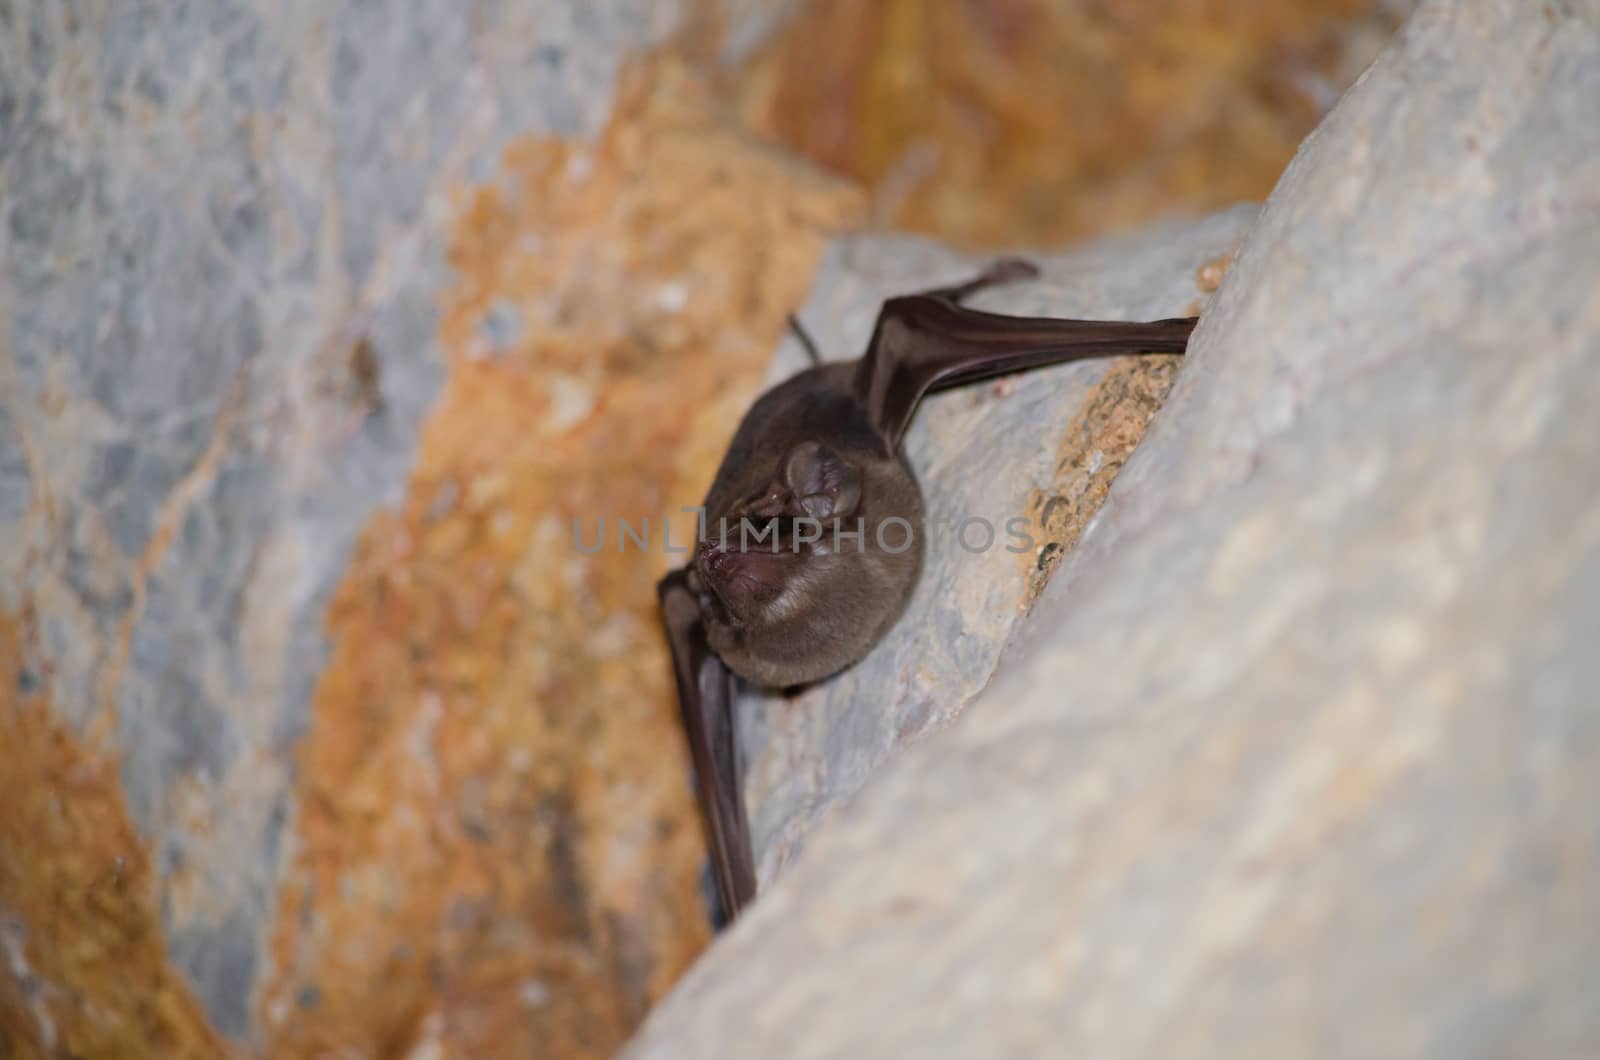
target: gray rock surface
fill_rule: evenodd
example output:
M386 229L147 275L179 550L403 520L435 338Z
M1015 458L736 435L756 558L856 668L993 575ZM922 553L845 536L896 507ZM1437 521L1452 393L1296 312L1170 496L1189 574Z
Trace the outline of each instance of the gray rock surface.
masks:
M375 506L399 500L421 420L442 381L433 307L445 276L443 222L453 187L487 177L511 136L597 132L622 55L660 39L677 20L677 4L638 0L591 3L422 0L403 8L319 0L226 0L210 3L5 5L0 11L0 605L14 611L30 600L53 667L52 702L76 724L112 711L129 805L166 871L185 868L187 901L161 896L170 947L224 1033L245 1031L287 813L290 757L324 653L320 616L356 531ZM178 818L171 793L181 781L207 810L203 829ZM351 363L363 341L376 369L374 394Z
M654 1013L626 1056L1592 1057L1600 1037L1600 840L1599 656L1589 644L1600 625L1600 24L1600 3L1428 2L1301 150L1254 227L1198 333L1180 382L1095 523L1011 639L994 681L957 721L894 756ZM847 704L828 712L881 758L882 732ZM789 799L779 782L753 781L764 834L778 830L761 799ZM808 736L845 764L861 751Z

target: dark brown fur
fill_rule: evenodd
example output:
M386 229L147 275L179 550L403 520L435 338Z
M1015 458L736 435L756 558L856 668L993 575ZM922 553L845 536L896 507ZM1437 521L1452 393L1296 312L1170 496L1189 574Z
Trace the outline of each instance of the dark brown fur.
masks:
M979 289L1036 275L1029 264L1008 259L963 285L887 300L866 352L858 361L814 366L768 391L746 412L704 502L705 520L691 563L663 579L659 590L722 903L730 920L755 894L755 877L743 804L732 710L736 675L763 686L786 687L825 679L862 659L898 619L917 582L923 551L923 508L916 481L900 450L901 437L924 393L1028 368L1120 353L1182 352L1195 322L1191 317L1139 323L1012 317L966 309L959 300Z

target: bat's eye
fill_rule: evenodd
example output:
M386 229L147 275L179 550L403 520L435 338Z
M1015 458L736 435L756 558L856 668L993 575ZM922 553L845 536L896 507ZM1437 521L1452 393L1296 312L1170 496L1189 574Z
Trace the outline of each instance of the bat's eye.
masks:
M735 545L737 551L746 551L754 549L773 549L777 543L784 539L786 533L785 526L793 521L781 517L753 518L747 516L741 519L739 530L739 539Z

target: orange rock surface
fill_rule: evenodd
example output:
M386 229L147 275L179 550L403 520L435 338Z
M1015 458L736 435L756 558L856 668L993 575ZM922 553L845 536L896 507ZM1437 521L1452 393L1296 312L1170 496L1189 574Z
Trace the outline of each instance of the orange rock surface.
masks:
M813 0L729 77L729 88L752 126L775 134L803 154L872 188L877 219L970 246L1048 245L1109 231L1170 211L1199 212L1265 196L1300 141L1398 21L1369 0Z
M93 738L77 733L54 713L45 690L49 674L33 668L39 664L30 615L0 616L0 744L5 796L0 818L0 1057L159 1057L181 1060L222 1057L225 1051L187 983L168 961L155 894L152 860L127 810L116 759Z
M499 180L465 194L450 255L460 280L441 297L450 379L423 436L405 504L369 527L327 617L333 651L317 692L302 759L296 860L282 892L273 949L278 976L262 997L272 1057L323 1055L343 1047L381 1056L435 1048L456 1056L608 1056L708 940L698 869L704 857L652 588L672 557L609 545L588 556L575 547L573 523L651 522L704 492L731 418L750 397L789 307L802 298L828 234L851 217L858 195L755 144L719 119L695 80L669 60L633 69L606 134L593 146L534 139L509 148Z

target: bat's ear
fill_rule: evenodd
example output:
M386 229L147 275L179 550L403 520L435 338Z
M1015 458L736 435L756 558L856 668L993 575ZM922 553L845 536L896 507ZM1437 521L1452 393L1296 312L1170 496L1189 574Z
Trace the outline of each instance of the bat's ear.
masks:
M825 445L813 440L794 445L786 455L782 467L783 478L805 515L820 520L846 516L855 511L860 499L861 475L858 469Z

